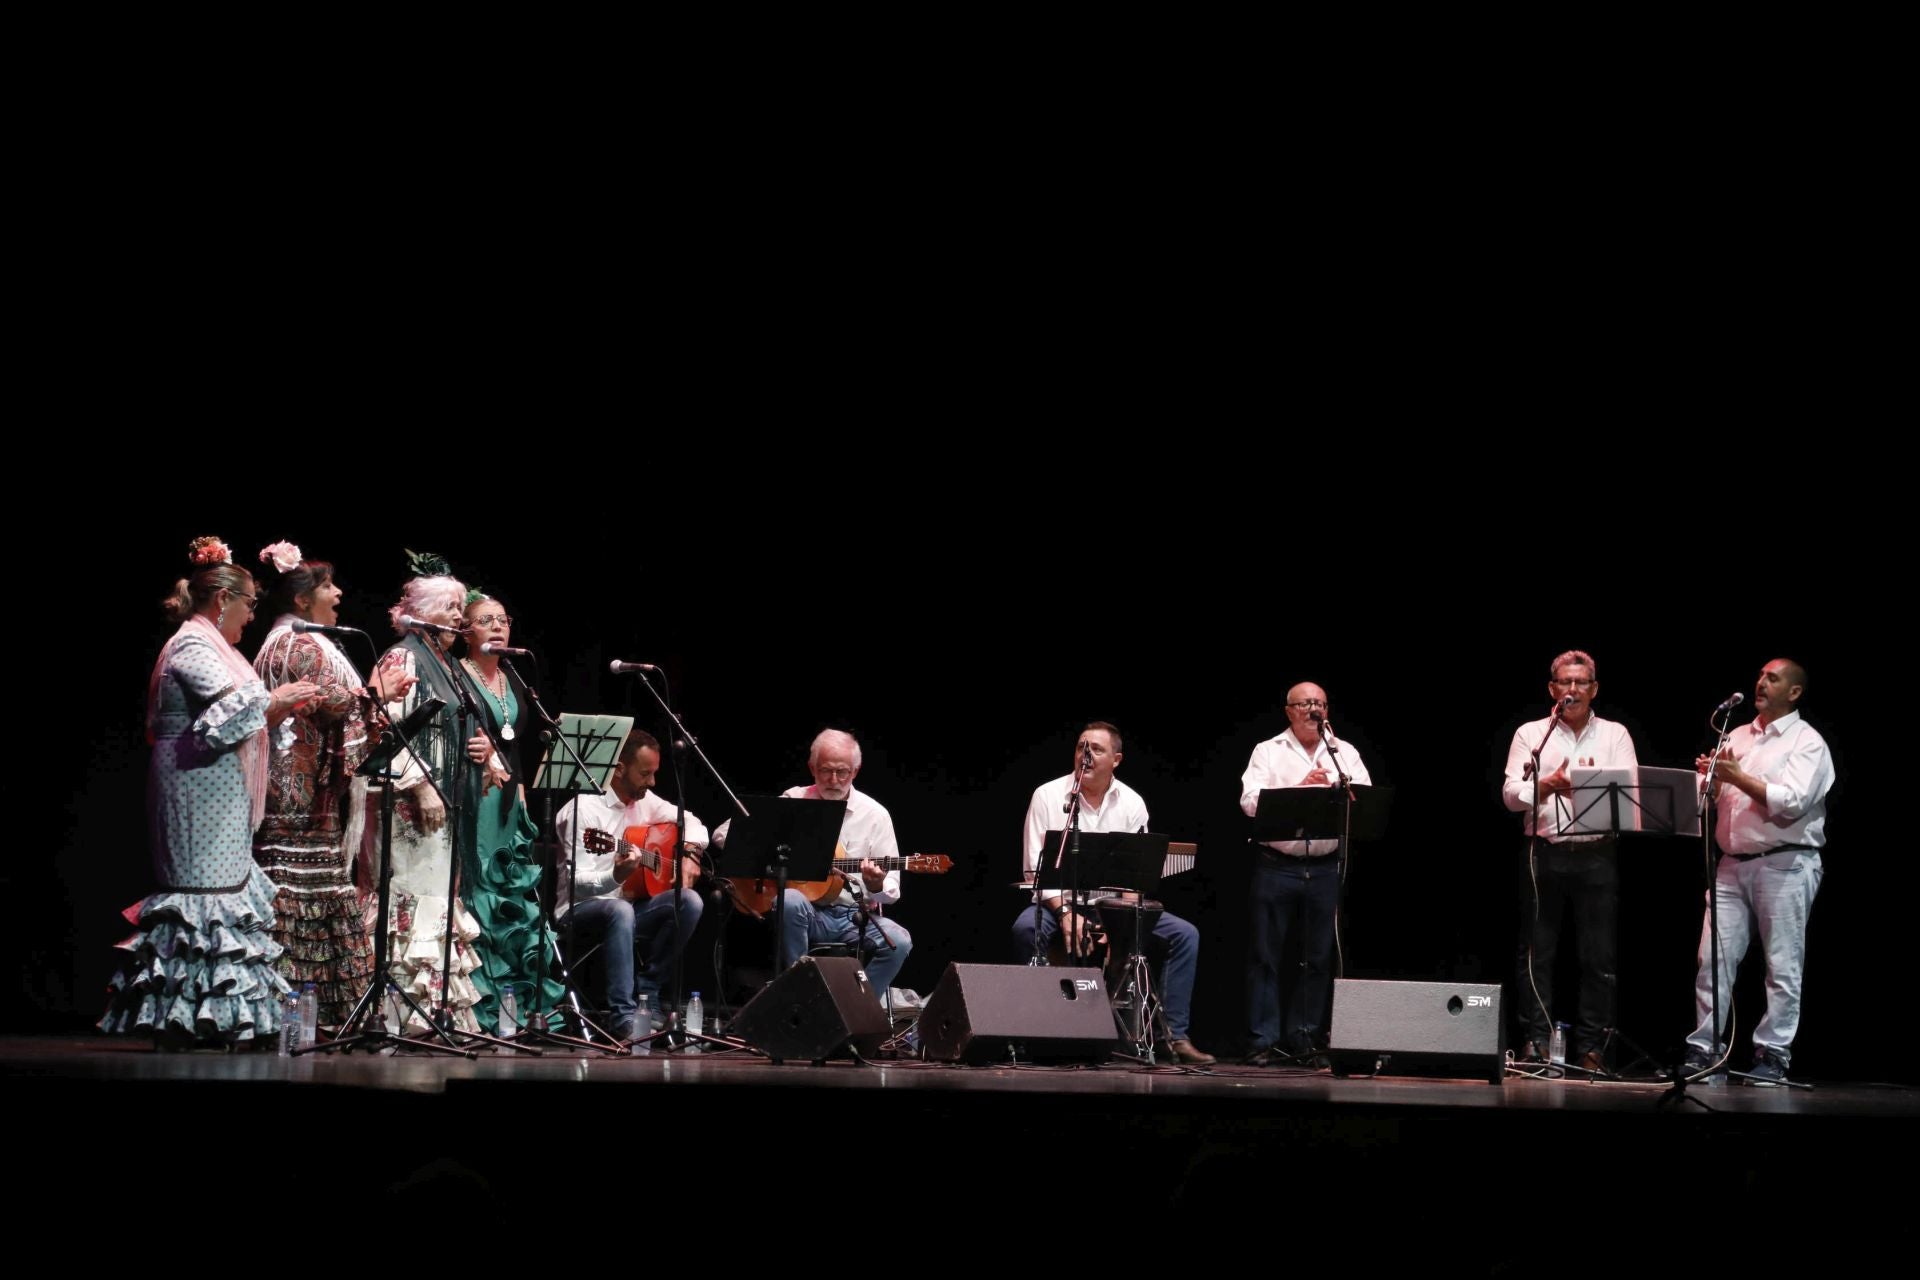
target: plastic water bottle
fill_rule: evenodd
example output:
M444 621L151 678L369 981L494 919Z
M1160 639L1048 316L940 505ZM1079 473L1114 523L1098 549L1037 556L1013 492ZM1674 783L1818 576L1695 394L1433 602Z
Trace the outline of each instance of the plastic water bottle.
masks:
M298 1009L300 1022L299 1043L300 1047L311 1047L317 1044L318 1021L317 996L316 984L312 982L305 982L302 987L299 998Z
M1566 1046L1567 1034L1571 1027L1565 1022L1556 1022L1552 1032L1549 1048L1549 1060L1551 1064L1564 1066L1566 1062Z
M651 1055L651 1044L645 1040L652 1032L650 1001L647 993L641 993L638 997L634 1035L641 1040L632 1046L631 1053L638 1056Z
M514 985L509 983L501 986L498 992L498 1017L497 1030L498 1038L511 1040L518 1032L517 1004Z
M282 1001L282 1012L283 1020L280 1043L278 1052L280 1056L290 1056L294 1048L299 1046L302 1036L300 1001L296 993L289 991Z
M689 1036L701 1035L704 1029L704 1013L701 993L696 990L692 994L686 1009L684 1026ZM689 1052L699 1052L702 1046L690 1040L688 1046Z

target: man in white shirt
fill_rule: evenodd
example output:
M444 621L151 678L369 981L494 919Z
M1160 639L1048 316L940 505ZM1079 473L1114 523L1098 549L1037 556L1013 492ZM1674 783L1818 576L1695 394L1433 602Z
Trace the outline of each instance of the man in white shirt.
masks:
M1755 721L1733 731L1715 769L1716 841L1720 849L1714 900L1720 935L1719 1011L1724 1024L1730 1017L1732 979L1756 930L1766 959L1766 1015L1753 1027L1752 1085L1784 1084L1799 1017L1807 922L1822 876L1826 797L1835 779L1831 753L1821 734L1801 718L1800 703L1807 688L1807 672L1793 659L1775 659L1762 669L1754 691ZM1686 1068L1691 1075L1707 1070L1725 1055L1713 1025L1714 992L1708 919L1703 925L1696 985L1697 1028L1688 1039ZM1710 761L1702 755L1696 763L1703 772Z
M812 903L798 888L786 890L782 966L791 965L814 945L860 942L863 952L871 952L864 964L872 990L884 1001L912 949L911 934L896 922L883 916L883 909L901 897L901 873L897 865L887 869L882 862L900 857L893 824L888 810L853 785L862 763L860 746L851 734L833 728L820 732L811 746L808 764L815 783L786 789L782 797L846 801L847 807L840 834L841 857L861 860L860 874L848 876L846 887L836 896ZM863 929L860 923L860 906L864 902L867 918Z
M695 853L707 844L708 832L695 815L687 811L681 888L676 894L658 893L648 899L644 888L626 889L626 881L641 864L640 852L631 849L594 853L585 848L582 833L592 829L620 839L629 827L674 823L678 807L652 791L660 761L659 742L644 730L633 730L626 739L608 789L599 795L577 797L561 809L554 822L560 846L556 893L556 920L571 915L577 938L604 937L607 973L607 999L614 1018L606 1030L623 1041L652 1028L635 1026L638 995L648 995L651 1015L661 1016L660 991L670 985L676 961L673 901L679 899L679 943L689 943L702 914L702 899L693 889L702 865Z
M1531 845L1532 863L1522 868L1521 925L1513 1002L1524 1041L1523 1060L1536 1061L1546 1058L1553 1024L1553 975L1563 913L1569 906L1573 910L1581 977L1577 1017L1567 1049L1567 1061L1591 1071L1605 1071L1604 1048L1608 1031L1615 1026L1617 997L1616 932L1618 897L1617 839L1611 835L1561 831L1562 822L1587 798L1575 794L1569 772L1572 767L1634 767L1638 757L1625 727L1592 714L1599 687L1594 659L1582 650L1570 650L1552 660L1547 690L1555 708L1550 716L1522 725L1514 734L1507 757L1502 796L1507 809L1526 814L1525 830L1539 838ZM1534 778L1532 752L1539 746L1540 777Z
M1113 776L1122 756L1120 731L1107 722L1094 722L1082 730L1076 747L1074 772L1038 787L1032 795L1024 829L1024 863L1027 880L1034 879L1044 844L1059 840L1067 820L1064 808L1078 778L1081 801L1078 825L1081 832L1140 832L1148 829L1149 815L1141 795ZM1159 990L1168 1027L1169 1051L1178 1061L1198 1066L1216 1061L1192 1043L1188 1033L1199 946L1196 927L1164 910L1147 945L1150 955L1163 961ZM1015 958L1022 963L1048 948L1055 934L1064 932L1069 955L1085 955L1093 919L1086 903L1094 894L1083 893L1079 904L1068 904L1066 892L1053 888L1035 893L1040 910L1023 909L1013 926Z
M1250 888L1252 935L1248 969L1249 1061L1263 1065L1275 1050L1296 1057L1325 1049L1328 1034L1336 921L1340 890L1340 841L1333 839L1272 841L1256 844L1254 876ZM1333 739L1325 690L1307 681L1288 690L1285 706L1289 729L1255 747L1242 779L1241 809L1254 817L1262 789L1334 786L1343 769L1352 784L1371 785L1370 775L1356 748ZM1298 923L1303 972L1296 984L1284 983L1281 968L1287 936Z

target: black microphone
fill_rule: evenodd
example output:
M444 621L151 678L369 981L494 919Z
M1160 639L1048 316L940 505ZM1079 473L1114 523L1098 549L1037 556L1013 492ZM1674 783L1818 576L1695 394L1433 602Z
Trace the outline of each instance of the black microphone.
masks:
M1554 718L1558 719L1564 715L1565 711L1569 709L1576 703L1575 695L1566 695L1555 705Z
M657 666L653 664L614 660L610 663L609 670L615 674L620 674L640 672L648 672L658 670Z
M1714 711L1715 715L1728 711L1744 702L1746 697L1740 692L1735 692L1727 699L1718 705Z
M434 632L446 634L461 634L461 629L427 621L408 615L403 614L398 620L397 626L407 630Z
M329 635L366 634L357 628L340 625L319 624L296 618L290 622L291 630L296 633L319 633Z
M1311 722L1317 726L1325 724L1325 715L1320 711L1315 709L1309 711L1309 717Z
M484 642L480 647L479 653L484 656L504 655L513 656L531 656L528 649L504 645L491 642Z

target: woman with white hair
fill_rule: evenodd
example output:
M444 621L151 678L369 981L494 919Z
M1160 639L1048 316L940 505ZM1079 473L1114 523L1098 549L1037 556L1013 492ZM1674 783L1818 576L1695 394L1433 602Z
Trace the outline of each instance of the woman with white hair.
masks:
M458 740L456 677L449 655L461 621L466 588L438 557L410 554L415 572L389 616L402 639L382 656L375 668L383 683L409 676L417 681L403 698L385 704L387 715L397 723L429 699L441 699L442 709L412 736L412 751L404 749L394 758L391 897L388 909L389 972L393 981L431 1012L436 1012L444 993L454 1029L478 1031L474 1008L479 995L469 976L479 965L472 948L480 926L458 901L448 902L448 888L456 850L441 792L451 794L454 773L465 767L464 745ZM368 884L378 890L381 783L370 784L364 851L370 867ZM449 920L453 933L451 973L442 971ZM449 629L424 633L401 620L408 617ZM404 1031L427 1030L409 1011Z

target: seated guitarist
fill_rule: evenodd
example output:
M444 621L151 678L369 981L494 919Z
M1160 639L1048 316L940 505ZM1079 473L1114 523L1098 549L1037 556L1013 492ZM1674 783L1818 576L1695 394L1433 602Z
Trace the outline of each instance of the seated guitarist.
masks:
M800 890L789 888L786 893L781 962L789 966L815 944L854 943L858 936L856 893L869 910L863 945L874 953L864 966L874 993L884 1001L911 949L911 935L893 920L881 918L879 910L900 898L900 870L883 871L872 859L896 858L899 852L891 816L881 804L852 786L862 764L859 743L847 732L828 728L813 741L808 762L814 785L786 789L783 797L847 801L848 806L839 838L846 857L862 859L861 875L850 878L840 895L812 903Z
M623 1040L651 1029L635 1026L638 995L647 994L652 1015L661 1017L660 991L671 984L675 962L672 899L679 899L681 944L690 941L702 914L702 898L692 889L702 867L698 857L685 858L680 892L646 897L646 889L627 886L644 855L627 847L593 853L581 835L587 831L600 831L618 839L631 827L674 823L678 807L652 791L660 759L659 741L643 730L633 730L626 739L607 791L595 796L579 796L560 811L555 824L560 846L556 894L556 919L564 918L570 908L569 862L572 857L579 908L572 921L583 949L588 938L605 938L608 999L614 1018L606 1030ZM685 840L690 854L705 847L709 833L690 810L686 816Z

